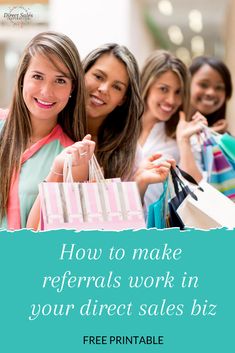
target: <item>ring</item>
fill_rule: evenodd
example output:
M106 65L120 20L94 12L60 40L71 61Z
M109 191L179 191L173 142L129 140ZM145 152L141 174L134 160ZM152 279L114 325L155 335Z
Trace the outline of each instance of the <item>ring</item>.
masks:
M82 157L88 154L87 153L86 151L81 153L80 154L81 158Z

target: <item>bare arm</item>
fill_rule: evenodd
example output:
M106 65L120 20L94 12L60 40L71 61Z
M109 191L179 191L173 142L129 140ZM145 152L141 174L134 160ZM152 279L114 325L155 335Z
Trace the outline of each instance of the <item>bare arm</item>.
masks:
M95 143L91 140L91 136L87 135L81 142L78 142L68 147L59 154L55 159L51 169L48 175L45 180L47 182L63 182L63 170L66 154L71 154L72 158L72 170L73 180L76 182L83 181L87 180L88 176L88 163L94 151ZM34 205L32 207L28 217L26 227L34 230L38 230L39 225L40 221L40 200L39 195L35 201Z
M41 209L40 204L40 200L39 195L38 195L32 207L27 220L26 228L32 229L36 231L37 230L39 229L40 221L40 211ZM58 175L53 172L50 172L47 177L46 180L48 182L62 182L63 180L63 179L62 175Z
M211 128L216 132L221 133L221 134L226 132L228 128L228 124L226 120L227 119L220 119L215 123L213 124Z
M186 121L184 112L180 112L180 119L177 128L176 133L178 146L180 153L180 167L189 174L193 176L198 183L202 178L202 174L198 167L196 163L195 157L193 153L192 148L190 141L190 137L194 134L202 131L202 124L207 124L206 119L199 113L195 114L192 121L188 122Z

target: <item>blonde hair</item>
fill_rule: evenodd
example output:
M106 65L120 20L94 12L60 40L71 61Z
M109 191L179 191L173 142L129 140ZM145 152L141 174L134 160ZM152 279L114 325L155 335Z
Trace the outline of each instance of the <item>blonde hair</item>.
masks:
M175 138L175 132L179 119L179 111L183 110L188 116L190 94L189 77L189 72L186 66L180 59L176 57L168 51L160 50L156 50L148 57L142 70L141 75L141 81L142 97L145 104L147 99L148 93L150 88L156 79L160 77L164 72L170 71L174 72L178 77L180 81L182 89L182 104L177 111L165 124L165 128L167 136Z
M27 146L32 133L32 129L29 111L23 99L23 83L25 74L29 66L32 57L36 54L40 54L46 56L53 63L53 56L59 59L68 69L71 77L73 90L70 98L65 108L58 115L58 122L61 126L63 130L72 140L76 141L82 139L86 132L85 90L84 80L84 76L79 54L76 47L69 37L59 33L53 32L42 32L33 38L26 47L22 55L18 68L15 87L9 113L0 135L0 222L6 213L9 192L11 179L13 172L19 170L21 157Z

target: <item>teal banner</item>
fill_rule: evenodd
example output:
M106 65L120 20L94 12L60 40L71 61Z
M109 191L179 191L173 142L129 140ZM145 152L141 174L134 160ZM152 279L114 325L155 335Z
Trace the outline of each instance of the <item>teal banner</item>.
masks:
M234 275L235 263L235 230L220 230L202 231L196 230L182 231L171 229L112 232L92 231L76 232L66 230L34 233L30 231L8 232L0 231L0 271L1 275L0 316L1 329L0 352L7 353L68 352L97 353L127 352L143 353L158 352L163 353L234 352L235 299L235 279Z

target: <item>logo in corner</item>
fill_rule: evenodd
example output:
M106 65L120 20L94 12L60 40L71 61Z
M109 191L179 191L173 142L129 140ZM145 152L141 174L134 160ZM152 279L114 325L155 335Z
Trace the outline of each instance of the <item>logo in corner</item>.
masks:
M11 23L12 25L21 27L30 23L33 18L33 15L31 11L22 6L14 6L9 9L9 12L5 12L4 15L4 20Z

